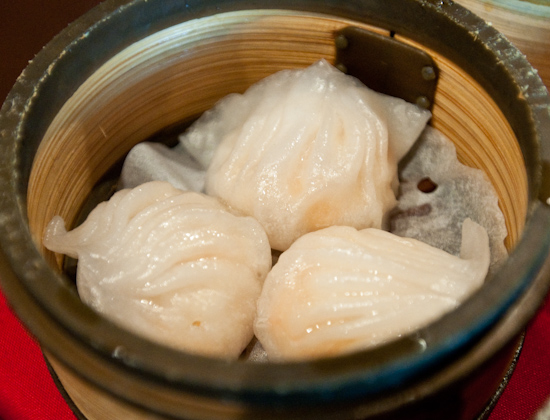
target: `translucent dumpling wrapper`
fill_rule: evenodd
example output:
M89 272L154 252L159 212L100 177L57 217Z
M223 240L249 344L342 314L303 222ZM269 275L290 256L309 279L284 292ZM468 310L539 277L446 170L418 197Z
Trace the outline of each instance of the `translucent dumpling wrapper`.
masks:
M134 188L144 183L155 181L165 181L177 188L186 191L203 192L206 173L205 169L180 145L169 147L161 143L149 142L141 142L132 148L125 159L118 183L120 189Z
M417 239L455 255L459 255L461 247L461 233L463 219L469 218L484 227L488 234L491 252L491 262L490 271L494 271L508 256L504 243L507 233L505 219L499 206L497 193L483 171L466 166L459 162L454 144L439 131L427 126L408 157L401 162L400 177L400 190L398 206L392 211L391 224L391 231L400 236Z
M468 219L463 222L461 256L457 257L414 239L406 239L385 231L371 228L359 231L350 227L335 226L304 235L282 254L267 277L259 301L254 330L270 361L302 360L320 357L329 357L364 349L390 341L430 323L456 307L482 285L486 276L490 258L487 233L482 227Z
M230 213L215 199L195 192L183 192L164 182L150 182L138 187L119 191L108 201L100 204L91 212L84 223L70 232L66 231L61 217L55 217L47 227L44 237L44 245L50 250L78 258L77 275L77 287L82 300L94 309L121 326L150 339L174 348L203 355L234 359L239 356L253 336L252 326L258 297L264 280L271 267L271 252L266 234L260 224L251 217L238 217Z
M221 199L236 211L255 217L266 229L273 249L286 250L293 241L305 233L333 225L349 225L357 228L380 227L386 224L387 212L396 205L397 162L406 154L425 126L431 114L415 105L370 90L353 77L344 74L322 59L306 69L281 71L255 84L243 94L229 95L201 117L180 139L186 150L207 169L205 192Z

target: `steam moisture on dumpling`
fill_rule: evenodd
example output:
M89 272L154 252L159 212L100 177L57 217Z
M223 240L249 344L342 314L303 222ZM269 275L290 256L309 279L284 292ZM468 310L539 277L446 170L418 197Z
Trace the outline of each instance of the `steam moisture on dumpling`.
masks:
M56 216L45 230L44 245L50 250L78 258L77 275L77 287L83 301L118 324L151 339L175 348L204 355L237 358L253 336L252 326L256 304L264 279L271 267L271 252L265 232L257 221L249 217L238 217L230 213L214 198L192 192L183 192L164 182L150 182L138 187L119 191L108 201L98 205L83 224L68 233L65 229L64 221Z
M487 234L483 228L467 218L463 224L461 258L457 257L413 239L406 239L382 230L371 228L359 231L350 227L335 226L304 235L283 253L267 277L258 304L258 312L254 327L255 333L271 361L284 360L296 360L338 355L366 348L392 340L426 325L454 308L482 284L486 275L490 258Z
M341 72L322 59L306 69L281 71L255 84L242 95L236 94L228 96L200 118L180 139L186 150L208 169L206 176L206 192L219 198L238 211L256 218L266 229L272 248L282 251L303 234L333 225L346 225L362 228L383 226L388 212L396 203L394 190L397 179L397 162L409 150L430 117L430 112L399 99L376 93L363 85L356 79Z

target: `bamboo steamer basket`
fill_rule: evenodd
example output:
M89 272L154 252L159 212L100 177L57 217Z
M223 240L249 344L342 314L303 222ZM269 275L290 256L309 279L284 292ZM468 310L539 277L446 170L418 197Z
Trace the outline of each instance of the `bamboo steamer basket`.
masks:
M549 287L550 218L548 173L550 152L550 100L542 82L523 55L490 25L455 3L444 1L402 0L341 2L337 1L227 1L109 0L82 17L52 41L25 70L2 107L0 122L2 148L0 188L3 195L0 217L2 287L15 311L40 342L55 377L79 417L90 419L147 419L346 418L468 419L485 417L516 355L523 327L534 314ZM425 50L436 62L440 76L434 100L432 124L454 141L461 162L484 170L495 187L509 234L505 243L511 254L505 265L480 290L453 312L411 335L375 349L331 359L275 365L220 361L178 352L140 338L102 318L79 301L74 284L63 271L63 260L42 248L40 235L53 215L61 215L71 227L91 205L108 195L109 180L115 178L122 158L138 142L175 132L230 92L242 92L254 82L281 69L304 67L321 58L336 64L335 31L348 26L359 27Z
M525 54L528 60L539 73L546 86L550 87L550 1L546 0L457 0L458 3L464 6L495 26L495 28L508 37L511 42L521 51Z

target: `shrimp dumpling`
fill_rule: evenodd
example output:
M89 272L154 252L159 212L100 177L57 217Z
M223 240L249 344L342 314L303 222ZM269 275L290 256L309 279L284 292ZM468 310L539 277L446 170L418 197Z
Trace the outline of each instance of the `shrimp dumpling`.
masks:
M490 256L487 232L479 225L466 218L463 224L461 257L454 256L417 240L403 238L385 231L371 228L359 231L350 227L335 226L304 235L282 254L267 277L258 304L258 310L254 327L256 336L265 350L270 361L295 360L334 356L371 347L392 340L426 325L456 307L482 284L488 269Z
M207 168L205 190L207 194L218 197L233 209L256 218L266 229L272 248L282 251L303 234L333 225L349 225L357 228L382 227L389 211L396 203L394 188L397 180L397 163L411 147L431 116L430 112L402 100L377 93L362 85L358 80L339 71L323 59L305 69L281 71L255 84L242 95L236 94L226 97L197 121L180 139L185 148Z
M64 222L58 215L49 223L44 236L44 245L50 250L78 258L77 275L77 289L83 301L97 311L121 326L150 339L174 348L202 355L236 359L253 337L252 326L258 297L264 280L271 267L271 252L266 234L260 224L250 217L239 217L230 213L214 198L193 192L183 192L164 182L154 181L135 188L118 191L109 201L97 205L83 224L68 233L65 229Z

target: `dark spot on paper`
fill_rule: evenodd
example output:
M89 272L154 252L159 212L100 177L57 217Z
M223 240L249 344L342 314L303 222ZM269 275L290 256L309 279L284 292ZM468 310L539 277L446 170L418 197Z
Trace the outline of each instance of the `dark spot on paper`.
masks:
M431 213L432 209L431 205L428 203L419 206L401 210L402 209L394 209L390 215L390 231L393 232L397 230L397 223L399 223L399 220L411 218L416 217L420 217L428 215Z
M397 219L413 217L419 217L429 215L432 209L430 203L426 203L420 206L413 207L403 210L394 211L391 215L391 219Z
M427 177L420 180L417 185L417 188L421 191L425 193L429 193L434 192L437 188L439 186L428 177Z

